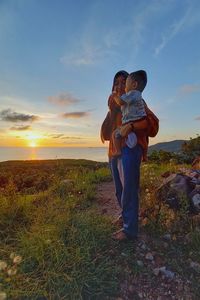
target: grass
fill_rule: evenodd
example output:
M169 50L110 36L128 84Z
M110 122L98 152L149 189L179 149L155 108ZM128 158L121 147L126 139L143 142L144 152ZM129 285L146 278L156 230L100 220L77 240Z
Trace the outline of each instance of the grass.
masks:
M19 168L21 178L27 174L27 168L33 173L33 166L38 173L29 188L20 189L24 184L20 182L20 188L14 184L13 175L9 170L10 177L1 197L0 224L1 243L0 252L0 260L4 261L9 265L6 269L0 271L0 283L4 292L12 299L96 299L116 294L118 288L117 284L115 263L110 257L105 255L110 246L111 225L109 220L98 214L94 206L95 192L95 183L110 179L110 173L104 164L100 164L83 161L72 161L66 162L48 162L40 163L22 163L14 162L15 167ZM53 171L51 185L46 190L34 193L34 180L38 183L43 176L44 167L45 163ZM15 266L9 256L13 252L22 256L22 264ZM14 267L18 272L13 276L8 276L8 270ZM5 175L8 166L3 163ZM9 167L14 168L10 162ZM43 170L40 172L40 165Z
M145 265L141 267L137 265L138 256L135 246L130 242L123 244L111 240L110 236L115 229L112 225L110 219L99 214L96 204L96 184L104 181L111 180L110 170L106 164L82 160L58 160L54 161L13 162L0 163L0 170L4 177L0 178L0 186L1 190L0 203L0 289L7 294L8 299L100 299L113 299L120 296L120 283L145 273L150 281L152 278L152 274ZM200 245L200 233L198 227L192 223L184 205L179 212L172 211L163 203L159 202L154 193L161 182L160 174L171 169L176 170L179 166L146 164L142 166L141 179L141 210L145 210L146 215L141 221L142 229L152 240L152 246L178 274L188 279L185 262L189 258L193 261L200 263L199 249ZM194 270L190 270L193 275L190 279L195 293L198 295L200 277ZM161 238L164 233L171 233L172 239L168 248L163 247ZM12 253L22 256L22 262L18 264L13 263ZM187 233L191 235L188 243L184 244L184 237ZM7 267L1 270L1 261L7 262ZM27 174L31 178L27 186ZM10 276L9 270L17 273ZM49 179L44 185L45 178ZM14 177L18 173L18 180Z

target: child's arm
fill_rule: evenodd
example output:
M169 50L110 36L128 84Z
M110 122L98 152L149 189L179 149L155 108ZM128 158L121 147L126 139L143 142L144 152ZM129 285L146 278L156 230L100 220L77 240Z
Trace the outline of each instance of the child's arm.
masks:
M113 97L116 103L121 106L125 104L126 102L121 99L116 93L117 92L113 92Z

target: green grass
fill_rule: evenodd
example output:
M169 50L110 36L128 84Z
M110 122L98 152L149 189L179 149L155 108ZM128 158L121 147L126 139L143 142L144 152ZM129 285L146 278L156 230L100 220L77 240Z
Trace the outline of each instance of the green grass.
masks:
M96 205L96 184L111 179L110 169L104 164L81 160L57 160L59 161L17 162L0 163L0 168L7 180L2 179L2 192L0 198L0 259L8 264L7 270L0 270L0 287L8 295L8 299L35 299L39 300L48 299L112 299L120 297L120 282L124 282L131 277L140 276L144 273L149 275L148 280L155 280L151 273L145 265L141 267L137 265L138 258L135 245L131 242L119 243L111 240L111 234L116 229L112 226L110 218L100 215ZM185 213L185 209L175 213L164 204L160 204L154 193L161 181L159 176L164 172L170 170L172 166L168 164L163 165L148 164L142 166L141 179L141 208L147 210L148 216L141 229L152 238L151 249L155 249L173 269L187 279L185 261L189 258L194 261L200 263L199 249L200 245L200 237L198 228L194 229L189 215ZM161 236L166 232L177 238L170 243L167 249L163 247ZM9 255L14 252L22 257L22 263L15 265ZM191 232L191 238L189 243L183 244L184 238L179 238ZM12 276L7 274L8 269L17 269L17 273ZM26 174L32 178L31 185L27 186ZM193 281L193 288L198 296L197 282ZM48 184L43 184L46 174L48 174ZM17 169L20 180L14 180ZM34 184L43 187L37 189ZM199 274L194 274L198 279L200 280ZM173 165L174 171L179 167ZM148 197L146 189L150 190Z
M9 270L13 265L9 255L13 252L22 256L22 263L17 267L17 274L9 277L5 271L0 271L0 281L2 288L11 299L96 299L116 294L118 289L117 278L117 271L115 263L109 255L105 255L110 247L110 239L112 227L109 219L99 215L95 207L95 185L100 182L111 178L109 169L100 164L83 161L76 162L70 161L69 165L61 162L56 165L57 169L50 168L54 171L51 186L47 189L31 195L24 195L24 190L19 192L12 180L5 190L1 199L0 222L1 238L0 259L7 262ZM37 164L23 165L13 162L21 171L27 173L27 167L37 166L37 170L41 169ZM38 178L42 175L38 170ZM12 173L9 178L13 179ZM39 164L44 168L40 161Z

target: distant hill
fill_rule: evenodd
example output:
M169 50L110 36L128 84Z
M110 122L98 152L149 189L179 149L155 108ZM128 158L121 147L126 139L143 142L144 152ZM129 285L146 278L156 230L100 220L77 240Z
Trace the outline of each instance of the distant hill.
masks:
M155 150L157 151L162 150L164 150L170 152L179 152L181 149L181 147L184 142L188 142L188 140L174 140L174 141L158 143L154 145L149 146L148 152L150 153Z

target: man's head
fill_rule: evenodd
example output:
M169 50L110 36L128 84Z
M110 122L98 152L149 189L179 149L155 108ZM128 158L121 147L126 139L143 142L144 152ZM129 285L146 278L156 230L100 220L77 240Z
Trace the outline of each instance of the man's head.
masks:
M144 89L147 83L147 75L145 71L143 70L139 70L134 72L133 72L128 75L126 82L126 92L129 92L130 90L134 90L136 89L142 92Z
M116 73L114 77L112 91L116 91L119 95L123 94L125 92L125 88L126 80L129 74L126 71L122 70Z

